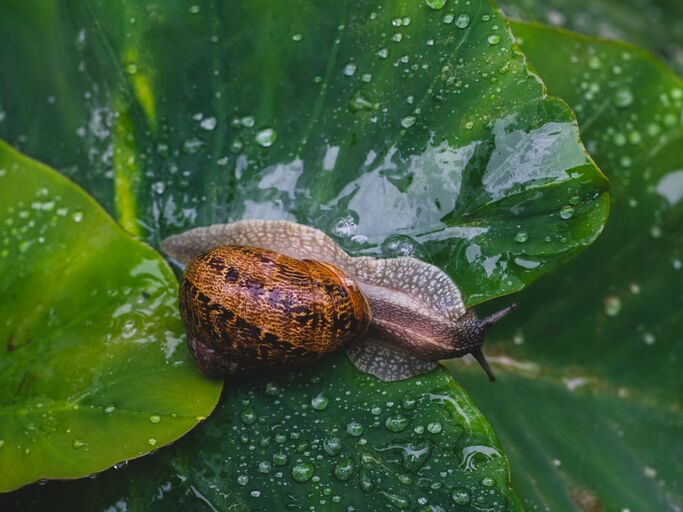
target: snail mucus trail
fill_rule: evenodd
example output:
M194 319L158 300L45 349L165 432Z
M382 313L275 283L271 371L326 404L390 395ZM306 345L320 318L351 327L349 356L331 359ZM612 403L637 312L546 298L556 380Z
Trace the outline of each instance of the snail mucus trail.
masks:
M380 259L372 257L351 257L329 237L317 229L287 221L249 220L192 229L162 241L162 250L187 267L180 286L180 310L188 335L188 346L199 369L208 374L221 375L253 370L297 366L311 362L330 352L343 348L356 368L386 381L400 380L432 370L439 360L472 354L483 368L491 381L496 380L481 350L487 329L515 308L514 304L484 319L478 319L473 311L465 308L458 286L438 267L411 257Z

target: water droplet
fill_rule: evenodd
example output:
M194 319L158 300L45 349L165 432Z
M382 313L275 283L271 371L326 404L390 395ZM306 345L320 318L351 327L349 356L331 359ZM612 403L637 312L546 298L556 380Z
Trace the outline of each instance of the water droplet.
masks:
M457 505L463 506L468 504L470 500L470 496L466 489L454 488L451 493L452 498Z
M196 138L192 138L185 141L182 148L184 153L191 154L195 154L204 146L204 142Z
M470 17L469 15L465 13L460 13L462 14L459 14L455 22L456 27L463 29L468 27L470 22Z
M607 316L614 317L618 315L621 311L622 307L622 303L619 297L614 295L610 295L605 298L603 302L604 311Z
M73 221L76 223L80 223L84 218L84 214L81 212L74 212L72 216Z
M358 112L364 110L375 110L380 106L376 103L374 103L364 97L360 91L357 91L354 95L349 102L349 109L353 112Z
M128 463L128 461L123 461L119 463L113 465L113 468L116 470L120 470L125 469Z
M615 105L621 108L625 108L629 106L633 103L634 98L633 93L629 88L620 88L615 91L614 97Z
M270 147L277 139L277 133L274 129L270 128L266 128L256 133L255 139L258 144L263 147Z
M350 77L354 75L356 71L357 67L356 63L350 62L344 66L343 70L343 74Z
M345 481L349 479L352 475L354 471L354 466L351 461L346 459L341 459L336 465L334 469L334 474L337 479L341 481Z
M350 421L346 426L346 431L352 436L357 437L361 436L364 432L364 428L362 424L356 421Z
M154 446L157 444L157 440L154 438L149 438L147 442L148 442L149 445Z
M433 434L437 434L441 432L442 430L442 426L440 422L430 422L427 427L428 432L432 433Z
M482 486L488 487L492 487L496 484L496 480L494 478L490 477L483 477L480 482Z
M675 270L681 270L682 267L683 269L683 262L679 259L675 259L672 261L672 265Z
M237 483L242 486L246 486L247 485L249 481L249 477L246 475L242 474L237 477Z
M395 42L399 42L402 40L403 36L401 33L397 33L392 36L392 40Z
M389 431L394 432L402 432L408 426L409 420L407 417L401 414L397 414L386 417L385 426Z
M277 396L279 393L279 388L276 384L272 382L268 382L266 385L265 390L268 395L273 396Z
M388 56L388 49L384 48L381 48L377 53L377 55L381 58L386 59Z
M564 205L560 210L559 214L562 219L567 220L571 218L572 217L574 213L574 209L573 207L569 205Z
M659 239L662 235L662 231L661 227L655 225L651 227L649 232L651 237L654 239Z
M404 510L410 508L410 503L409 499L401 495L396 494L387 492L382 490L378 493L383 496L390 504L399 509Z
M314 472L314 468L311 464L302 462L295 465L292 469L292 478L297 482L302 483L308 481L313 476Z
M311 400L311 405L313 409L321 411L327 408L329 402L328 399L321 394L319 394Z
M438 10L442 9L445 5L447 1L448 0L426 0L426 3L431 9Z
M283 466L287 464L288 462L288 457L286 453L282 452L277 452L272 455L273 463L274 464L278 466Z
M245 425L250 425L256 422L257 420L257 416L253 409L248 408L243 410L242 410L240 414L240 418Z
M402 118L400 122L401 126L405 127L403 128L408 128L414 125L417 119L413 116L407 116L403 118Z
M112 414L115 410L116 409L114 405L110 405L104 408L104 410L105 414Z
M446 14L443 18L443 22L446 24L450 24L452 23L454 19L454 15L452 14Z
M653 345L656 341L656 337L651 332L647 332L643 334L642 339L645 344L649 346Z
M78 449L82 448L82 447L86 446L86 442L81 439L80 439L77 438L73 440L72 443L73 448Z
M337 437L326 437L323 442L323 447L326 453L332 456L338 455L341 451L341 440Z
M527 242L528 238L528 234L524 231L519 231L515 236L514 238L515 242L519 243L523 243Z
M161 421L161 417L158 415L153 415L149 417L150 422L155 424L160 422Z
M239 121L239 122L243 127L250 128L254 126L255 124L255 118L252 116L243 116Z
M362 490L366 493L372 491L375 487L373 482L368 474L367 470L364 468L360 468L360 486Z
M492 34L488 36L487 40L490 45L497 45L500 41L501 39L499 35L497 34Z
M298 42L302 40L303 36L302 34L298 33L292 35L292 40L296 42Z
M216 127L217 121L215 117L208 117L203 119L200 123L200 125L204 130L211 131Z
M266 474L270 472L272 467L270 462L266 461L262 461L259 465L258 469L260 473Z

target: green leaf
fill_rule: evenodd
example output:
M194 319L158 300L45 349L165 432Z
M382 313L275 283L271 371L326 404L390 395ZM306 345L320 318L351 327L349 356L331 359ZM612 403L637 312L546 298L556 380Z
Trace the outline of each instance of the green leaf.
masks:
M589 245L599 233L607 216L607 183L579 144L574 115L562 101L547 97L537 77L529 73L499 12L484 0L432 9L424 2L273 2L265 0L195 5L180 1L165 2L163 11L143 2L47 2L43 9L27 9L22 1L14 0L2 8L13 15L0 18L0 58L12 72L0 78L6 120L0 124L0 135L59 168L85 186L118 217L125 228L153 242L189 227L246 218L286 218L324 229L353 254L413 254L438 265L454 276L470 305L518 290ZM541 232L546 236L532 246L514 242ZM60 72L34 74L59 61ZM16 83L36 83L36 91L13 87ZM36 51L31 43L38 32L44 39ZM52 133L65 134L66 140L50 141Z
M499 3L508 16L520 20L541 22L598 37L623 40L654 53L664 59L679 73L683 72L683 4L678 0L593 0L579 3L562 0L505 0Z
M0 493L43 478L78 478L147 453L183 435L214 408L222 385L199 375L188 357L176 308L177 284L172 272L155 251L126 235L88 195L58 173L24 156L0 141L0 295L0 435Z
M519 315L503 322L489 341L489 353L498 352L499 380L492 388L481 383L478 372L456 372L496 428L512 459L514 484L529 506L558 510L678 510L683 503L683 454L679 437L683 426L682 313L683 209L683 80L646 53L626 44L603 41L531 25L514 24L515 33L523 42L523 48L553 93L565 98L578 114L583 137L597 162L612 180L612 210L606 230L595 245L562 270L518 295Z
M0 126L0 134L56 166L89 189L131 231L152 242L190 227L245 218L288 218L324 229L353 254L392 255L411 254L441 266L455 278L470 306L520 289L591 244L600 232L607 216L607 182L581 147L573 113L562 101L547 97L540 81L527 68L498 10L484 0L432 9L424 2L273 2L262 0L197 4L168 0L163 7L146 2L48 2L38 9L13 0L1 8L13 15L0 19L0 57L13 74L0 76L5 121ZM239 439L223 415L215 415L184 441L147 461L141 461L133 482L124 482L108 497L143 501L146 509L167 483L193 482L179 494L261 503L228 475L236 469L206 470L200 451L220 460L252 453L248 445L231 448ZM428 503L452 509L451 489L466 484L471 495L481 492L471 470L458 469L463 457L447 445L434 447L446 469L426 464L421 477L442 482L441 488L423 490ZM421 379L393 385L375 384L395 404L408 391L421 396L421 389L449 389L449 405L470 402L439 370ZM66 492L82 504L97 499L120 478L110 471L93 482L48 485L41 508ZM363 401L368 377L354 373L342 355L311 369ZM500 451L486 423L471 410L443 424L443 430L472 429L472 445ZM518 509L506 479L504 458L494 457L494 509ZM224 411L235 418L234 400L268 401L263 387L230 387ZM385 490L408 496L417 507L418 480L406 486L384 480ZM283 384L284 392L311 400L313 391L299 377ZM353 481L355 502L377 504L382 487L365 496ZM309 500L307 488L289 480L287 490L298 501ZM329 420L306 432L311 441L324 438ZM169 475L164 466L189 468L159 483L153 475ZM302 411L291 403L286 410L277 409L279 422ZM328 481L332 476L324 458L312 460ZM424 418L444 411L425 402ZM254 482L269 490L271 476L257 476ZM60 69L36 76L36 70L50 69L58 61ZM15 83L35 83L35 89L16 88ZM353 464L362 465L361 453L353 451ZM353 417L334 418L344 427ZM38 33L42 39L39 49L32 43ZM375 458L390 457L373 449ZM186 462L176 462L176 450Z
M67 508L103 510L124 505L130 510L301 510L384 510L521 510L509 485L508 464L489 424L460 387L441 368L419 379L384 384L355 370L345 356L340 354L303 371L253 379L250 383L227 382L224 398L212 416L200 427L174 445L153 456L131 462L125 470L111 470L95 479L72 483L51 483L10 496L0 504L22 510L42 509L56 502Z

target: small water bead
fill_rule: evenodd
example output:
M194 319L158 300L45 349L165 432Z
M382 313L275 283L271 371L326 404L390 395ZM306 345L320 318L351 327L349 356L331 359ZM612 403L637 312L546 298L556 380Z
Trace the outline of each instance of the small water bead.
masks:
M81 212L74 212L72 216L73 221L76 223L80 223L84 218L84 214Z
M261 130L256 134L255 139L258 144L263 147L270 147L277 139L277 133L274 129L270 128L266 128Z
M360 473L360 479L359 483L362 490L367 493L373 490L375 486L373 482L365 469L366 468L361 468Z
M613 141L616 146L620 147L625 145L626 143L626 136L622 133L616 133L613 137Z
M283 434L279 433L280 434L276 434L275 439L276 443L281 444L285 443L287 440L287 436Z
M314 468L311 464L307 463L297 463L292 469L292 478L297 482L302 483L307 481L311 479L314 473Z
M562 219L567 220L571 218L572 217L574 213L574 209L573 207L569 205L564 205L560 210L559 214Z
M456 28L457 27L463 29L468 27L470 23L470 16L466 13L460 13L455 21Z
M112 414L115 410L116 409L114 405L110 405L104 408L104 410L105 414Z
M432 422L428 424L427 428L428 432L432 433L433 434L437 434L441 432L442 430L442 426L440 422Z
M273 464L274 464L278 466L283 466L287 464L288 462L288 456L286 453L281 452L277 452L272 455Z
M251 496L256 498L260 496L261 494L262 493L258 490L253 490L249 492Z
M77 438L72 441L72 447L75 449L79 449L85 446L86 446L87 443L81 439Z
M350 460L346 459L341 459L336 465L334 469L334 474L337 479L341 481L345 481L349 479L353 475L354 469L354 465Z
M368 73L366 73L361 76L361 80L366 83L368 83L372 81L372 74Z
M649 346L653 345L656 341L656 337L651 332L647 332L643 334L642 339L645 344Z
M455 18L453 14L446 14L443 18L443 22L446 24L450 24L453 22Z
M520 243L524 243L528 241L528 235L525 231L521 231L516 234L514 238L515 242Z
M604 299L603 304L604 311L607 316L614 317L618 315L621 311L622 307L622 303L619 297L614 295L610 295Z
M492 34L488 36L487 40L490 45L498 45L501 39L499 35L497 34Z
M402 400L402 407L407 410L414 410L417 404L417 400L415 398L409 397L404 397Z
M343 74L350 77L354 75L356 71L357 67L356 63L350 62L344 66L343 70Z
M268 395L272 396L276 396L279 394L280 390L279 388L276 384L272 382L268 382L266 385L265 390Z
M311 400L311 407L316 410L321 411L326 409L329 403L328 399L321 394L320 394L312 399Z
M239 475L237 478L237 483L242 486L246 486L247 485L249 481L249 477L246 475Z
M113 468L116 470L121 470L126 468L128 463L128 461L123 461L119 463L113 465Z
M385 59L387 58L389 53L388 49L384 48L381 48L377 53L377 54L380 58Z
M303 36L302 34L298 33L292 35L292 40L296 42L298 42L302 40Z
M381 414L382 410L380 407L376 406L373 406L370 411L372 415L377 416Z
M614 96L614 101L616 106L620 108L624 108L628 107L632 104L634 100L634 96L632 91L628 88L620 88L615 91Z
M152 423L156 424L160 422L161 421L161 417L158 415L153 415L149 417L149 421Z
M448 0L426 0L426 2L427 6L434 10L438 10L442 9L445 5L447 1Z
M451 496L455 503L462 506L467 505L470 501L470 496L466 489L454 488L451 493Z
M147 441L150 446L155 446L157 443L157 439L153 438L149 438Z
M408 426L409 420L407 417L401 414L396 414L390 416L386 418L385 422L385 426L389 431L394 432L402 432Z
M257 416L253 409L248 408L241 411L240 416L240 418L244 424L249 425L254 424L257 420Z
M397 494L391 493L384 491L380 491L379 494L383 496L392 506L397 508L401 510L405 510L410 508L410 502L408 498Z
M662 231L661 227L655 225L651 227L649 232L650 236L654 239L659 239L662 235Z
M392 40L395 42L399 42L402 40L403 36L401 33L397 33L392 36Z
M323 448L325 452L331 456L337 456L341 451L341 440L337 437L326 437L323 442Z
M259 472L265 474L270 473L270 472L272 468L271 463L267 461L262 461L261 463L260 461L258 468Z
M346 431L352 436L357 437L361 436L364 432L364 428L362 424L356 421L350 421L346 426Z
M212 131L216 126L217 125L217 121L215 117L208 117L203 119L200 123L201 128L208 131Z
M490 477L483 477L480 482L482 486L487 487L492 487L496 484L496 480L494 478Z
M672 265L675 270L681 270L682 267L683 269L683 262L679 259L675 259L672 261Z
M402 118L400 122L401 126L405 128L409 128L415 124L416 120L417 119L413 116L407 116L403 118Z

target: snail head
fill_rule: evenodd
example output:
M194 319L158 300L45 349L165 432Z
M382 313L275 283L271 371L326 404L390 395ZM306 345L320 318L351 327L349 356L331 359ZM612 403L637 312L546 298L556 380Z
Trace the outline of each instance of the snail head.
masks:
M518 306L514 303L509 306L498 311L480 320L476 315L473 310L468 310L463 317L459 318L457 333L458 340L460 344L458 352L458 355L471 354L483 368L491 382L495 381L495 377L483 353L482 348L485 338L485 334L489 327L497 322Z

